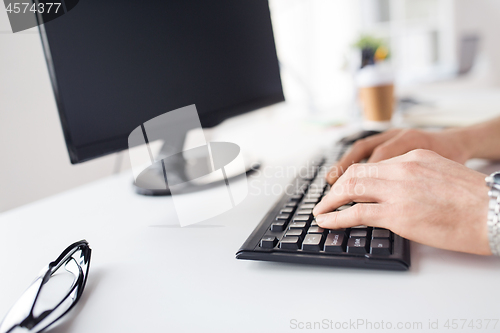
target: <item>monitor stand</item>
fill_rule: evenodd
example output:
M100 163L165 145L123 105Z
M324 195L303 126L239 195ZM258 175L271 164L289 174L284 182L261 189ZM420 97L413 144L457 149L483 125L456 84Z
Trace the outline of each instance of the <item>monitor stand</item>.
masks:
M227 180L244 174L248 174L256 170L260 167L260 163L244 157L243 159L245 163L244 172L230 171L234 168L228 168L222 178L221 173L212 172L213 162L210 154L189 154L193 150L189 150L187 154L183 153L172 154L172 152L183 151L185 139L185 137L175 143L168 145L164 144L161 149L158 155L161 160L153 164L140 173L133 185L136 193L148 196L167 196L172 194L168 184L176 184L176 193L178 193L180 184L182 193L186 193L204 190L217 186L223 185ZM217 144L227 144L237 146L230 143L214 143ZM204 177L196 177L196 175L209 175ZM198 148L198 152L204 150Z

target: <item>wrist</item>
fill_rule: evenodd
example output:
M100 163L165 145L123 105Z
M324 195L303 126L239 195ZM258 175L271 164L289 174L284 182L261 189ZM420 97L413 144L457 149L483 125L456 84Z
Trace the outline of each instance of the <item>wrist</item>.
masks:
M490 248L493 255L500 256L500 172L496 172L486 178L486 182L489 189L488 195L489 197L489 206L487 223L488 229L488 236Z
M452 129L447 131L452 138L452 140L456 142L461 154L461 159L463 163L468 160L477 156L477 152L478 152L480 148L481 139L481 133L478 133L477 129L472 127L465 127L467 128Z

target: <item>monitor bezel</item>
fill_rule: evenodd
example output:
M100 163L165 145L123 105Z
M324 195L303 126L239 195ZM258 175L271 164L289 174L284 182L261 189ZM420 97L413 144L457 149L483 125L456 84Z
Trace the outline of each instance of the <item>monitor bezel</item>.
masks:
M70 130L65 111L65 107L59 92L58 84L46 31L43 22L41 15L36 15L42 46L55 99L63 134L71 164L77 164L122 151L128 149L128 145L122 145L128 140L128 135L121 136L99 141L83 146L76 146L72 140ZM199 115L204 128L214 127L229 118L285 101L280 73L278 73L280 81L280 92L259 98L247 101L211 112L210 117L206 115ZM276 44L273 37L274 48L277 64L279 64L276 48Z

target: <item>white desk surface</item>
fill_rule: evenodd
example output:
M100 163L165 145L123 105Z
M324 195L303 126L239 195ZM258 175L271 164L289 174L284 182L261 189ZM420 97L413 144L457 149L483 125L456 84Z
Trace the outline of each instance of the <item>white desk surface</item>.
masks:
M306 322L329 320L342 323L359 319L387 323L423 322L421 331L427 331L429 320L439 322L441 332L447 319L500 319L500 259L450 252L412 243L412 266L408 272L396 272L245 261L235 259L236 252L278 196L249 194L245 201L234 209L202 223L184 228L179 228L170 198L145 197L134 194L131 188L131 174L126 172L0 215L0 316L4 315L44 265L56 258L68 244L84 238L88 240L93 251L88 283L80 302L53 332L262 332L311 331L291 328L291 320ZM289 180L271 178L270 183L286 184ZM284 166L290 160L282 160Z

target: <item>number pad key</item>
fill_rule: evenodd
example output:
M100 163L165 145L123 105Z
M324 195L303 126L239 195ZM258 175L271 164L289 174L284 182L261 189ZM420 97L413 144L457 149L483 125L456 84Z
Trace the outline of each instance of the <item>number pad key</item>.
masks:
M384 229L374 229L372 233L372 238L384 238L389 239L391 238L391 234L390 230Z
M303 250L312 251L320 251L322 247L323 241L323 235L321 234L307 234L304 239L304 240L302 244L302 248Z
M374 255L390 255L391 253L391 243L389 239L372 239L371 244L370 253Z
M319 200L319 196L318 198L305 198L303 201L304 204L311 204L315 205Z
M340 253L345 252L345 250L346 238L344 233L329 233L327 237L325 242L324 247L325 252Z
M350 238L359 238L364 237L364 238L368 237L368 233L369 233L368 229L352 229L350 233Z
M280 212L280 214L289 214L293 213L294 209L293 207L287 207L283 209Z
M304 236L305 232L303 229L290 229L285 233L284 237L298 237L302 238Z
M348 253L357 254L366 254L367 252L367 239L365 238L349 238L348 242L347 243L347 251Z
M308 230L307 234L323 234L325 233L325 229L322 228L317 226L311 226Z
M309 215L296 215L293 219L294 222L308 222L312 217Z
M276 237L272 236L265 236L261 239L260 246L263 248L268 248L270 249L275 247L278 241Z
M317 205L313 204L303 204L299 206L299 209L312 209Z
M291 224L290 222L289 229L293 229L297 228L302 229L306 227L307 225L307 223L305 222L292 222Z
M300 248L301 244L301 242L300 237L292 236L290 237L283 237L283 238L280 243L280 248L283 249L287 249L296 250Z
M290 214L279 214L278 216L277 214L276 220L288 220L290 218Z
M271 231L281 231L285 230L286 225L286 221L280 220L282 221L273 222L271 225Z

